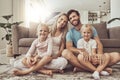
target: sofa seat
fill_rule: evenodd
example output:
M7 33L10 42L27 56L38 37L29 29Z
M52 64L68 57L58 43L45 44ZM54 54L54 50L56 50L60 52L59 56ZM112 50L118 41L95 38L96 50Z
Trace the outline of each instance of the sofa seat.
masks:
M21 38L19 41L19 47L30 47L32 43L36 38Z
M101 41L103 45L104 48L120 48L120 39L101 39Z

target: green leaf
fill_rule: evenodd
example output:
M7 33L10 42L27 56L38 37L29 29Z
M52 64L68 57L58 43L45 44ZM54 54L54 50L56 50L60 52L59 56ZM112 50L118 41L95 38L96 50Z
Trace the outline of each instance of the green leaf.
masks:
M7 23L7 26L6 27L11 29L11 25L13 25L11 23Z
M0 23L0 27L3 28L5 27L6 23Z
M14 15L6 15L1 17L5 18L4 19L8 20Z
M8 40L10 40L9 34L6 34L6 40L10 41Z
M11 25L19 25L24 22L22 21L18 21L20 22L15 22Z

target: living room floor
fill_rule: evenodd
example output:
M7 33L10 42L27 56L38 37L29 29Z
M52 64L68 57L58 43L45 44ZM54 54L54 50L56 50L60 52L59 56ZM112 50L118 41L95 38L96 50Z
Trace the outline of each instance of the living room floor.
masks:
M6 54L4 53L0 53L0 80L95 80L91 77L92 73L84 72L80 72L74 73L71 71L65 71L65 73L61 74L57 73L53 74L53 77L49 77L51 76L36 73L32 73L28 75L20 76L15 76L10 73L10 72L12 68L13 67L9 64L9 60L13 57L6 57ZM120 64L117 64L111 67L113 67L113 74L109 76L101 76L101 80L120 80L120 75L119 77L120 73Z

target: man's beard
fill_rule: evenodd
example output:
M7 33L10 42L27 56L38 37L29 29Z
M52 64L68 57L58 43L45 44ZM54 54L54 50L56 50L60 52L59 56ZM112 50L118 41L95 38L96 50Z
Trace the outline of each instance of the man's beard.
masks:
M78 19L76 24L72 23L70 23L74 26L78 26L80 22L80 20ZM74 22L74 21L73 20L73 22Z

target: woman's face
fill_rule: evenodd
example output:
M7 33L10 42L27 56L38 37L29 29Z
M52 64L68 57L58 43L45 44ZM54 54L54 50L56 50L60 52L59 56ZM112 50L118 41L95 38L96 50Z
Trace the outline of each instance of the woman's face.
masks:
M68 21L68 20L67 16L63 15L59 17L57 21L57 28L62 29L63 28L67 25Z

